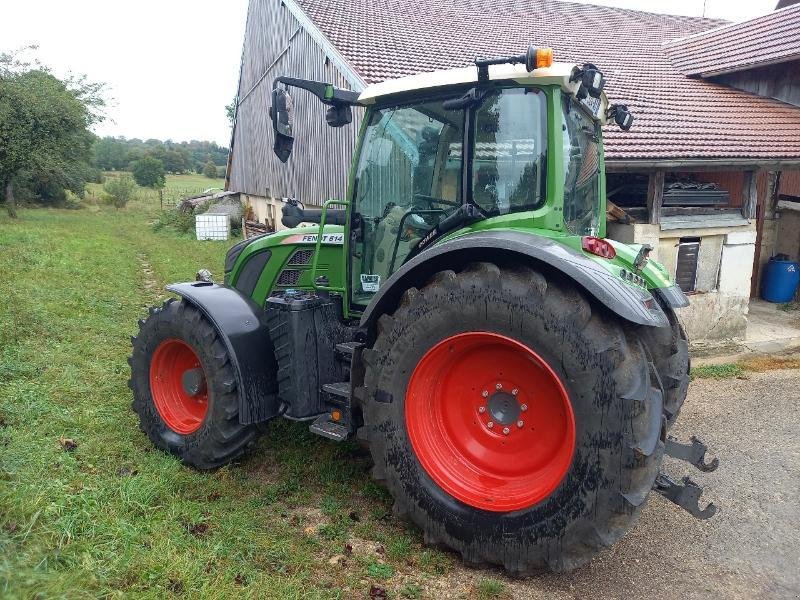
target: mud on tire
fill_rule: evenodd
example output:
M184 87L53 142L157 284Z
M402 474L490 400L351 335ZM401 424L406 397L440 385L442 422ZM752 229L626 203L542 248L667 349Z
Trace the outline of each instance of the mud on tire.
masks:
M475 263L458 272L449 270L438 273L421 289L408 289L395 313L380 317L376 342L363 355L366 367L365 386L356 391L363 403L364 423L358 436L368 444L374 460L373 477L387 486L395 499L394 512L415 522L424 532L425 542L457 550L468 565L498 564L517 576L545 569L561 572L575 568L615 542L634 524L657 475L663 456L662 392L636 329L623 324L607 311L593 305L573 287L525 266L499 267L489 263ZM575 451L565 476L546 499L512 512L495 512L470 506L445 492L427 473L416 456L406 428L405 393L412 374L425 353L444 338L471 331L492 332L521 342L544 359L566 388L575 420Z
M185 463L199 469L212 469L230 462L246 451L257 439L259 432L255 425L240 425L239 420L239 399L236 380L227 350L212 324L194 307L186 302L170 299L160 307L150 309L148 319L139 321L139 334L131 339L133 350L129 362L131 369L130 387L134 396L132 407L139 417L140 427L157 447L178 457ZM168 426L154 402L150 379L151 360L157 348L166 340L179 340L187 344L200 360L205 377L208 396L208 407L202 422L196 430L186 434L179 433Z

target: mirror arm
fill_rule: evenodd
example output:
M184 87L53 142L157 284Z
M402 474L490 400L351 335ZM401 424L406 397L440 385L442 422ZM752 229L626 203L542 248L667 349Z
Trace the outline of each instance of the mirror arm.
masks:
M273 82L273 90L280 84L295 87L306 90L319 99L322 103L332 106L354 106L358 105L359 93L339 88L327 83L290 77L283 76L276 78Z

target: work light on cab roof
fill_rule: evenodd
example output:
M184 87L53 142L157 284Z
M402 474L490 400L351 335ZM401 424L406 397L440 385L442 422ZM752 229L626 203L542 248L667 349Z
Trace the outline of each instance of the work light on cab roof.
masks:
M701 489L688 478L678 483L661 470L664 453L709 471L718 465L704 461L705 446L695 438L687 445L667 437L685 398L688 381L688 343L675 311L689 303L663 266L650 256L650 247L607 240L603 126L614 122L626 131L634 120L626 106L609 104L603 73L594 63L556 63L551 48L531 46L524 54L474 60L474 65L375 83L358 92L288 75L274 79L270 111L276 158L286 163L311 119L323 119L323 111L299 115L288 89L311 94L325 107L324 120L331 128L362 122L345 198L288 198L283 208L283 230L244 240L228 249L221 283L202 271L198 281L168 286L182 300L154 308L133 342L131 385L142 428L156 444L197 468L213 468L234 460L269 429L263 423L278 416L310 423L310 432L338 442L358 436L371 450L374 477L395 495L396 514L409 516L424 531L426 541L457 550L470 565L499 564L515 575L573 569L619 538L634 524L652 488L700 519L712 516L716 507L698 505Z

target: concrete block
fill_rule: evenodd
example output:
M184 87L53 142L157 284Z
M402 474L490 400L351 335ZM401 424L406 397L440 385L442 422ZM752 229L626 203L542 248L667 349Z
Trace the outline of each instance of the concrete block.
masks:
M720 267L718 290L723 295L749 297L755 248L755 244L731 245L723 245Z
M756 236L757 234L755 230L748 230L744 231L736 231L728 233L725 237L725 245L733 245L754 244L756 241Z

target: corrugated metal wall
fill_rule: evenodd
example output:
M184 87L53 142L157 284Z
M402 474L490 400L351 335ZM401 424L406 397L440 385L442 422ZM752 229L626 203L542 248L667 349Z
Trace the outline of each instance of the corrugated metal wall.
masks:
M272 152L273 136L268 110L271 100L272 80L281 75L325 81L344 88L353 88L280 0L251 0L245 34L238 97L240 98L233 141L229 189L253 195L278 198L294 196L306 204L319 205L328 198L345 198L350 164L363 112L356 109L352 124L336 130L325 123L326 107L304 90L290 89L295 108L295 140L293 153L286 164L281 163Z

